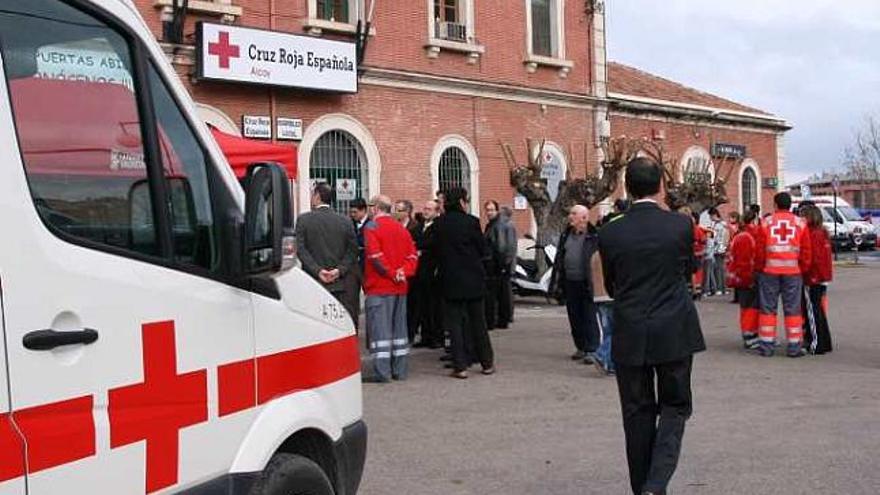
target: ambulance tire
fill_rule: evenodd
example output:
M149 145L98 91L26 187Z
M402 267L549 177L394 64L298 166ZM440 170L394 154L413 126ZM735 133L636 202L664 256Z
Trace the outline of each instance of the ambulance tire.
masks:
M334 490L331 482L320 466L308 458L294 454L282 453L277 453L272 458L263 473L262 477L253 488L250 495L334 495Z

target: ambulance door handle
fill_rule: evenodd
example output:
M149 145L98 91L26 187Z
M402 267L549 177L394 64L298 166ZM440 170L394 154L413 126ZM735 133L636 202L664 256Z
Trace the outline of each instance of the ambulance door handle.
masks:
M68 331L42 330L30 332L24 335L23 340L24 347L30 350L38 351L51 350L57 347L62 346L80 344L88 345L98 340L98 331L91 329L84 329L80 331Z

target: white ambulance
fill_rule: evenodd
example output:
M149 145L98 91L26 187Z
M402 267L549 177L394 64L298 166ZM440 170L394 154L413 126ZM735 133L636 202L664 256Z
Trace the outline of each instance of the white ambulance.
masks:
M0 489L2 495L184 493L354 495L359 484L366 451L358 348L350 318L337 302L293 264L292 221L289 186L283 168L273 164L251 168L244 193L157 43L129 0L5 0L0 3L0 330Z

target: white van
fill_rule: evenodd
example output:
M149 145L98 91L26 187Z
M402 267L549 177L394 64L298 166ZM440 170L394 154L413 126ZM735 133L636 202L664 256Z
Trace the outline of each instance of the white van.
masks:
M289 185L282 167L269 164L251 168L244 193L157 43L129 0L19 0L0 4L0 332L0 495L190 493L352 495L358 490L366 449L358 347L351 320L335 299L293 264L292 219Z
M851 249L855 244L857 237L862 240L861 248L875 248L877 244L877 233L876 228L871 222L865 221L851 205L839 196L836 202L836 210L833 196L814 196L809 199L822 211L825 227L837 247L843 249ZM793 212L797 209L803 199L799 197L793 197Z

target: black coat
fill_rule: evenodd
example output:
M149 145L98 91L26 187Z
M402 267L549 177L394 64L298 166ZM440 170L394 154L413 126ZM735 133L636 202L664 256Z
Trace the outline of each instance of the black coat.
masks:
M625 214L613 220L599 231L599 247L602 259L606 290L614 300L614 331L612 341L613 358L617 364L633 366L650 365L680 360L705 349L705 345L697 312L688 289L688 281L692 274L693 260L693 231L690 219L683 215L663 210L653 203L637 203Z
M437 219L433 225L434 233L433 244L444 298L451 300L470 300L483 298L485 294L485 285L486 273L484 265L489 256L487 247L482 233L479 219L460 211L449 211Z
M557 246L557 252L553 266L553 272L549 289L551 294L558 298L563 299L566 297L566 282L567 280L565 267L566 243L573 229L570 225L560 236ZM583 245L583 253L584 265L586 269L585 279L588 283L585 286L588 291L587 296L591 298L593 293L592 281L591 258L598 248L598 239L593 230L588 230Z
M437 272L437 261L436 248L434 240L435 236L434 222L429 225L422 224L421 229L417 234L415 240L416 246L419 253L419 262L416 277L419 283L424 283L429 284L434 282Z

